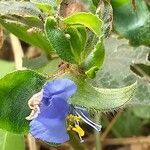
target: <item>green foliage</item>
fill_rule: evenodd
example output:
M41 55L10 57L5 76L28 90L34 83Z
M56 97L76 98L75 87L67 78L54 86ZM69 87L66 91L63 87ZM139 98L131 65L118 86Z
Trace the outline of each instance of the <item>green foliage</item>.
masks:
M66 29L66 33L69 34L70 38L69 40L72 47L72 51L74 54L74 56L77 62L79 62L79 64L80 64L82 60L81 56L81 52L82 53L84 49L84 44L86 44L82 42L84 42L83 39L84 41L85 36L86 35L82 35L84 36L83 38L82 37L81 33L78 31L78 29L72 26L71 26ZM85 32L82 30L84 30L84 26L83 29L80 28L82 31L80 32Z
M98 71L102 65L104 60L104 52L105 54L103 43L102 41L99 41L96 45L95 47L87 57L85 61L85 65L84 63L85 67L84 65L86 71L85 72L86 75L91 78L94 78L96 74L96 71Z
M19 135L15 134L2 130L0 130L0 150L25 150L24 136L23 135Z
M53 8L57 6L56 0L30 0L30 2L34 4L41 10L45 13L50 14L52 13L53 9Z
M0 100L1 98L0 105L0 128L16 133L24 133L28 131L28 121L24 120L26 119L24 118L30 114L30 111L28 107L27 102L31 96L39 91L42 87L45 82L45 78L42 76L41 75L29 70L25 70L23 71L18 71L11 73L0 79Z
M44 33L43 29L43 25L42 21L37 17L42 16L42 14L39 9L38 9L31 4L32 3L24 2L23 3L17 2L10 2L12 4L8 6L9 2L8 3L1 2L0 7L0 24L10 32L17 36L17 37L30 44L38 47L45 51L48 55L49 54L52 52L52 48ZM13 8L12 6L13 4Z
M107 111L113 110L122 106L130 100L135 91L136 87L136 83L132 84L132 85L121 88L115 89L110 89L96 88L87 83L85 80L80 77L78 78L73 78L78 86L77 92L76 93L69 101L71 104L83 107L85 107L90 110Z
M135 48L129 45L127 40L123 39L119 39L114 35L107 40L104 39L109 36L112 28L112 4L114 11L114 27L115 31L126 38L134 45L140 45L142 44L149 45L150 41L149 25L149 11L144 1L137 1L137 9L134 13L130 0L122 0L102 1L100 8L100 14L94 14L86 12L77 12L65 18L61 18L58 13L59 7L61 0L31 0L31 2L0 2L0 24L19 38L30 44L38 47L42 49L48 54L57 54L58 58L54 58L53 55L49 61L45 55L30 60L26 58L23 59L23 66L37 71L43 74L54 75L58 74L58 66L62 60L70 63L71 69L70 74L64 74L76 82L78 88L75 95L69 99L69 103L78 106L84 107L91 112L100 111L106 112L118 109L128 103L137 104L144 104L144 107L137 107L132 111L125 112L117 122L112 131L113 134L118 137L124 137L139 134L143 124L139 117L148 119L150 117L149 108L149 101L150 97L149 92L150 88L146 77L149 76L149 65L145 66L146 58L150 49L149 47L141 46ZM0 142L0 146L9 143L14 142L12 138L16 136L9 133L8 131L16 133L26 133L28 130L28 126L29 122L25 120L25 117L29 115L30 111L27 102L33 94L39 92L46 81L45 77L31 70L24 70L22 71L18 71L8 74L0 80L0 128L7 130L7 131L0 131L1 137L3 142ZM86 9L95 12L95 8L98 6L99 0L81 0L82 3L85 3ZM13 64L8 62L8 66L2 74L2 76L13 69ZM146 73L146 76L142 76L135 68L137 66ZM147 80L142 80L133 74L133 72L137 74L141 77ZM92 80L87 79L87 77L92 78L96 76L96 78ZM134 96L134 102L130 101ZM101 67L102 69L96 74L96 73ZM100 15L101 19L97 16Z
M130 65L134 62L135 63L145 63L146 59L147 54L148 55L150 48L143 46L142 46L135 48L131 46L128 44L128 40L122 39L118 39L116 35L112 35L111 38L107 39L105 42L105 49L106 54L105 55L105 61L102 70L100 70L97 74L96 78L92 81L93 85L98 87L105 88L116 88L131 84L132 83L136 80L138 79L138 87L135 96L131 102L131 103L136 104L149 104L150 97L149 93L150 89L149 83L141 80L134 75L130 69Z
M114 29L123 37L125 37L129 39L131 44L138 46L139 45L150 45L150 13L145 3L145 1L141 0L136 1L136 10L134 13L133 8L131 1L132 0L122 0L124 1L116 0L112 0L111 2L113 7L114 17Z
M69 16L63 20L64 22L65 23L69 25L78 24L84 25L84 26L88 28L92 31L99 37L101 37L103 33L102 32L102 21L98 18L99 17L91 13L81 12L77 12L79 13L74 13L73 15Z
M57 53L60 57L61 58L66 61L73 63L75 63L74 55L72 49L71 44L70 46L69 38L68 40L64 32L59 29L58 28L56 22L53 18L52 19L51 17L47 19L45 25L45 30L47 37L55 50L56 50Z
M49 54L51 53L52 49L52 48L46 37L39 28L33 28L33 29L28 26L27 26L24 24L13 21L0 19L0 22L3 26L4 27L9 31L15 35L19 38L26 42L30 44L38 47L44 50ZM31 33L30 31L31 29Z
M28 16L26 15L31 16L37 16L42 14L39 9L36 8L32 3L28 2L23 2L19 3L21 2L11 1L4 1L0 2L0 14L3 15L16 15L20 16L24 15Z

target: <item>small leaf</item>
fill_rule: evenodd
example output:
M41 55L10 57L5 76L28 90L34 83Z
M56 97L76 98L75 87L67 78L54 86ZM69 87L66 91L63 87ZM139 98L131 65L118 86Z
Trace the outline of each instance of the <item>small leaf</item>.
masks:
M64 32L57 28L56 23L54 19L49 17L46 21L45 26L45 30L47 37L55 50L56 50L57 54L61 57L60 58L71 63L75 63L74 56L71 45Z
M25 143L24 139L25 140L23 135L14 134L0 129L0 150L25 150Z
M76 25L76 27L81 36L82 42L82 49L84 50L86 45L87 39L87 35L86 28L85 27L80 25Z
M108 89L96 88L92 86L82 79L74 79L73 77L73 79L76 83L78 87L76 94L72 97L69 101L71 104L79 106L84 107L90 110L107 111L116 109L122 106L130 100L131 100L136 88L136 83L132 84L132 85L121 88L115 89Z
M40 91L45 82L46 82L44 77L37 73L33 71L27 70L23 70L25 71L18 71L8 74L0 80L0 128L4 129L11 132L18 133L26 133L28 130L28 126L29 122L24 118L30 114L30 111L28 107L27 102L34 94Z
M80 32L78 32L78 30L74 27L70 26L72 27L70 27L66 29L66 33L69 34L70 37L69 40L72 47L72 51L75 57L76 60L80 65L81 61L81 53L84 49L83 48L84 46L82 44L83 41L82 40Z
M88 77L93 78L95 77L96 73L96 71L98 71L102 65L104 60L104 54L105 54L103 42L101 41L99 41L96 45L95 47L88 56L85 61L84 68L86 72L85 72Z
M38 47L44 50L48 54L50 54L53 49L52 48L44 33L42 32L40 28L33 28L35 27L31 28L31 27L26 25L22 23L20 23L16 21L7 20L0 18L0 22L2 25L4 27L10 32L12 33L22 40L30 44Z
M103 36L102 35L102 20L99 19L98 16L95 15L91 13L81 12L77 12L79 13L74 13L74 14L65 18L64 17L64 21L63 19L64 23L71 25L75 24L79 24L84 25L84 26L89 28L92 31L99 37Z

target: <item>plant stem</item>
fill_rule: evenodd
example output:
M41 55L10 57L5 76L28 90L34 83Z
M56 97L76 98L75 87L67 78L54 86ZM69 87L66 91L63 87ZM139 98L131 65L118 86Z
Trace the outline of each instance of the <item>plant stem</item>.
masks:
M98 150L102 150L100 140L100 133L99 132L95 130L95 146L96 148L94 149ZM99 124L101 119L101 113L97 113L96 115L95 113L95 123Z
M23 68L22 63L22 59L24 55L23 50L21 46L21 44L19 40L15 35L11 34L10 33L10 37L12 46L13 53L14 55L15 65L17 70L22 70Z

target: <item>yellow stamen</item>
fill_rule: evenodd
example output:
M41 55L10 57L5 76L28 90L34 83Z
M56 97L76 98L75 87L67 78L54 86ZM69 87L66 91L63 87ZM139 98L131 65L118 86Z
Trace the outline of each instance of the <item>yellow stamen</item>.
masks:
M67 116L67 120L69 125L67 129L68 131L71 130L78 133L79 137L80 137L84 136L85 132L84 131L79 125L80 117L79 117L71 114Z
M72 130L73 126L71 125L70 124L67 128L68 131Z
M72 115L73 114L71 114L67 116L67 120L71 122L78 121L80 121L80 117Z
M85 133L83 129L78 125L74 125L76 126L71 129L79 134L79 136L81 136L81 137L85 135Z

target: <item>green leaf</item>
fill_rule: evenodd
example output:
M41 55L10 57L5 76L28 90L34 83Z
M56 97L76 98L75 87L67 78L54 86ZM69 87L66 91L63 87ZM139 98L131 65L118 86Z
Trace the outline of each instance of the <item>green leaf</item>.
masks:
M10 1L4 2L5 1L1 2L0 3L0 14L3 15L11 15L26 16L32 16L30 15L37 16L42 15L42 12L31 3L29 2L22 2Z
M0 60L0 71L1 69L0 73L0 77L2 77L8 73L9 73L15 70L15 64L13 62L9 62L2 60Z
M139 45L150 45L150 13L145 3L145 1L141 0L136 1L136 10L134 13L131 0L119 1L121 0L112 0L111 2L113 7L114 19L114 28L117 33L123 37L124 37L130 40L130 43L136 46ZM117 4L120 3L122 4Z
M0 150L25 150L25 140L23 135L19 135L15 134L2 130L0 130Z
M97 87L106 88L116 88L128 85L132 83L136 80L138 80L138 85L137 89L136 94L132 101L129 102L132 104L145 104L149 105L150 95L149 93L150 89L149 83L141 80L134 75L130 69L130 65L134 62L135 64L138 63L145 63L146 59L146 57L149 53L150 49L149 47L142 46L138 47L133 47L129 45L128 40L124 39L118 39L118 36L114 35L113 34L110 38L105 41L105 59L104 64L102 68L97 74L96 79L92 80L92 84Z
M81 36L82 44L82 49L85 50L85 48L87 40L87 35L86 28L83 26L79 25L75 25L77 29Z
M48 54L50 54L52 51L53 50L50 44L45 35L41 30L40 28L33 28L29 26L22 23L16 22L18 21L13 21L5 19L0 18L0 24L7 29L7 30L15 35L22 40L30 44L38 47L45 51Z
M53 18L49 17L46 21L45 26L45 30L47 37L55 50L56 50L57 54L61 57L60 58L71 63L75 63L74 55L72 49L71 44L70 46L69 38L68 40L64 32L57 28L55 20Z
M91 13L81 12L76 12L78 13L74 13L74 14L63 19L64 23L69 24L67 25L79 24L84 25L84 26L89 28L92 31L99 37L103 36L102 35L102 20L99 19L98 16L95 15Z
M47 14L51 14L52 12L52 7L48 4L43 3L45 4L42 3L37 3L36 5L40 10L46 14L47 12Z
M53 7L56 7L57 3L55 0L30 0L30 2L34 4L41 10L42 10L42 12L50 14L52 11Z
M70 27L66 29L66 33L69 34L70 38L69 39L72 49L72 51L75 57L77 63L78 62L80 64L82 60L81 56L81 52L82 53L84 49L83 50L84 46L84 43L81 42L84 42L82 38L82 36L78 30L74 27L70 26Z
M107 111L113 110L118 108L122 106L130 100L131 100L136 88L136 83L132 84L132 85L121 88L115 89L110 89L98 88L94 87L89 84L84 80L80 77L77 79L73 78L73 79L77 85L78 86L76 94L72 97L71 98L69 101L71 104L83 107L85 107L90 110Z
M126 4L130 2L130 0L112 0L112 3L113 7L119 7Z
M88 56L85 61L84 68L86 72L85 72L88 77L93 78L95 77L96 73L96 71L98 71L102 65L104 60L104 55L105 53L103 43L102 41L99 41L96 45L95 47Z
M27 102L35 93L39 92L46 81L44 77L37 73L33 71L29 70L25 70L23 71L18 71L8 74L0 80L0 128L4 129L11 132L18 133L26 133L28 130L28 126L29 122L24 118L30 114L30 111L28 107Z

